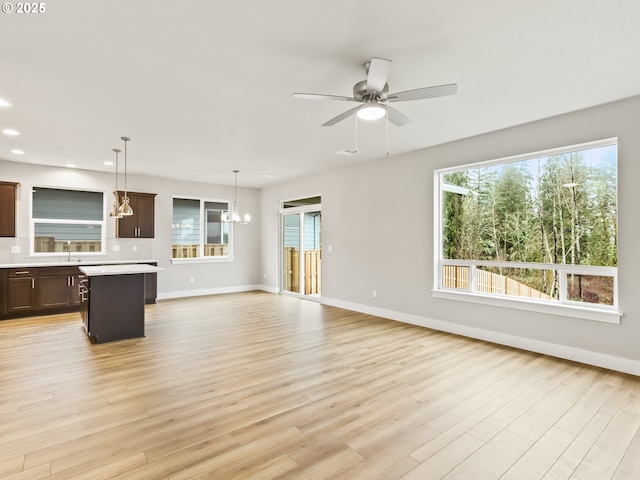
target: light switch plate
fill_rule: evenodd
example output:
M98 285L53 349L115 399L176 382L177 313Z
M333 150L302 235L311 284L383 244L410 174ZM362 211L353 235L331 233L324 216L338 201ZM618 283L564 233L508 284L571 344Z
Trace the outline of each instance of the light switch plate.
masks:
M11 246L11 253L13 254L20 253L21 251L21 247L19 246Z

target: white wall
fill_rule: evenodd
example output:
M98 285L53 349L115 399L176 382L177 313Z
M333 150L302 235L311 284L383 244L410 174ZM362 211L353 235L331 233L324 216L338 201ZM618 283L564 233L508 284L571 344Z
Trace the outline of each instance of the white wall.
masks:
M636 246L640 233L640 223L637 219L640 137L637 132L637 120L640 116L640 96L631 99L426 149L421 151L387 158L272 186L261 191L262 253L261 273L268 288L276 288L278 271L278 201L315 194L322 194L323 299L326 303L507 344L634 373L640 375L640 296L637 292L640 249ZM618 136L619 181L619 303L624 315L619 325L435 298L431 294L433 283L433 237L434 233L433 170ZM372 297L372 289L377 290L377 298Z
M214 185L192 182L177 181L149 176L129 175L127 184L130 191L156 193L155 206L155 239L115 239L115 219L107 219L107 256L85 258L91 261L115 260L154 259L158 261L158 265L166 269L158 274L158 294L160 298L222 292L254 288L259 282L260 231L259 204L259 190L247 188L238 188L239 204L243 210L253 214L251 224L235 226L233 234L234 261L221 263L187 264L171 264L172 225L172 199L173 195L233 200L234 194L233 186ZM46 167L0 160L0 180L20 182L22 186L18 188L16 238L0 238L0 264L32 263L45 261L40 257L28 257L30 188L35 185L103 190L107 196L107 206L111 209L114 186L114 175L64 168ZM20 254L10 253L13 245L21 246ZM67 260L65 255L51 258L51 262ZM121 248L119 252L112 251L115 244Z

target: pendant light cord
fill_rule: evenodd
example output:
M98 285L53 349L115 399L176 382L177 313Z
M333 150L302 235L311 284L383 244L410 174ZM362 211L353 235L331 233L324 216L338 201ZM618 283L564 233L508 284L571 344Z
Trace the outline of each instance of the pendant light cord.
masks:
M389 114L387 109L385 109L386 115L385 114L386 132L386 156L389 156Z
M124 185L124 196L126 199L127 195L127 143L130 139L127 137L121 137L124 142L124 180L125 178Z

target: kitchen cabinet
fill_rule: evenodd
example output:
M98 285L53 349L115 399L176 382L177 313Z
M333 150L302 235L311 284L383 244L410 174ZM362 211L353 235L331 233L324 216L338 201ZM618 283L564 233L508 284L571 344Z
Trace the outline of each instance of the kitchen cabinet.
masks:
M8 314L19 312L28 312L37 309L37 295L36 282L38 273L37 269L20 268L18 269L9 269L8 273L7 286L6 309Z
M157 295L157 273L144 273L144 290L145 304L155 304ZM151 265L156 266L156 263L152 263Z
M92 342L98 343L143 337L145 324L145 276L149 274L156 274L160 269L156 266L145 264L80 266L82 272L81 289L82 304L80 308L84 326Z
M81 301L80 272L79 265L61 265L59 266L12 268L0 269L0 319L4 319L38 315L43 315L80 310ZM144 304L152 304L156 302L157 292L157 275L155 271L143 273ZM140 265L148 264L154 266L157 262L147 262Z
M60 308L74 306L80 304L79 284L78 277L80 274L78 267L44 267L39 268L38 285L38 307L42 309L53 308Z
M154 238L155 194L135 192L126 192L129 199L129 203L133 210L133 215L118 218L116 222L116 234L117 238ZM120 202L125 193L119 190L118 195Z
M16 235L15 229L16 225L16 193L17 187L21 184L13 182L8 182L0 181L0 237L15 237Z
M158 269L149 265L111 265L109 266L80 267L84 274L83 283L83 300L81 308L81 315L86 331L92 342L97 343L144 337L145 317L145 274Z

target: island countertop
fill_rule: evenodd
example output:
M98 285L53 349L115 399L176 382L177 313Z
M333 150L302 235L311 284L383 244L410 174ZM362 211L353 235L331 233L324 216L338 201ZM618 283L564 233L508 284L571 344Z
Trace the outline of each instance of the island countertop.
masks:
M158 267L146 264L120 264L118 265L83 266L79 266L80 271L89 277L95 276L114 275L139 274L142 273L155 273L163 269Z
M63 261L24 262L4 264L0 264L0 269L15 268L26 268L47 267L66 266L64 267L73 266L79 266L112 265L148 263L157 263L157 260L153 259L142 259L120 260L105 260L91 259L83 260L74 259L70 261L67 260Z

